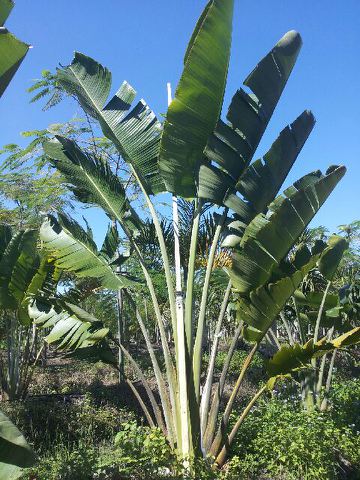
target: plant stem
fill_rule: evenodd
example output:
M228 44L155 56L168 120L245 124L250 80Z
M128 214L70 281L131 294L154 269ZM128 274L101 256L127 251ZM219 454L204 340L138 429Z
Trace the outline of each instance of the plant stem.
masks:
M222 444L224 439L224 436L228 426L230 416L234 402L241 385L246 372L259 346L261 340L259 340L253 347L246 358L243 365L238 378L228 401L216 435L214 440L211 446L211 452L213 456L217 455L218 451Z
M327 399L330 390L334 365L337 349L335 349L332 354L329 367L327 379L325 389L325 395L322 402L320 407L320 411L324 411L327 409L328 397Z
M306 338L305 333L303 329L303 324L302 326L301 319L298 304L295 298L295 296L292 297L292 298L296 314L296 317L299 329L300 340L303 346L305 344L305 340Z
M270 338L271 337L273 340L274 344L276 348L280 349L281 347L281 345L276 335L271 327L270 327L267 332Z
M222 397L224 389L225 382L232 357L234 352L243 327L243 323L244 322L240 321L237 327L233 336L221 374L218 384L213 397L209 415L208 416L208 421L203 441L207 453L210 450L211 444L214 438L214 434L219 411L220 405L220 401Z
M268 387L265 384L253 397L244 410L234 426L231 432L227 437L224 445L222 449L216 458L215 463L221 468L224 464L226 460L228 453L230 447L241 425L258 399Z
M328 281L322 299L319 309L314 331L314 335L313 339L314 345L318 341L321 321L324 309L327 296L331 285L331 281ZM316 380L317 374L317 361L315 357L311 362L313 370L312 392L314 403L316 403L317 389L317 384Z
M189 357L191 359L193 354L194 320L193 303L194 305L193 293L195 269L195 265L197 250L199 226L203 202L200 198L197 202L192 228L190 246L186 289L185 310L185 327L187 346Z
M137 181L141 189L148 206L154 225L159 243L160 250L162 258L168 292L169 303L172 322L172 326L175 346L175 350L177 347L177 339L176 316L176 312L175 293L171 274L169 258L168 254L162 229L156 212L152 202L150 198L142 184L136 172L130 164L132 173Z
M172 205L173 203L173 223L174 231L175 265L176 287L176 304L177 346L177 373L179 390L179 394L181 434L181 452L184 457L190 456L190 421L188 395L187 363L185 330L184 317L184 311L181 275L180 248L179 239L179 227L178 206L177 197L173 196Z
M211 352L206 381L203 390L201 400L200 410L201 424L201 439L203 440L206 428L208 418L209 410L210 397L211 393L214 369L217 351L220 337L220 333L231 291L231 281L229 281L223 300L217 323L214 334L214 339Z
M202 293L196 337L194 346L193 363L194 384L196 398L199 403L200 389L200 376L201 370L202 350L204 330L205 322L206 306L211 275L215 257L220 234L226 218L228 210L226 207L225 209L219 223L216 228L213 240L211 246L208 259L205 276L204 284Z
M144 324L140 314L136 307L136 317L142 331L151 360L154 372L157 382L159 390L159 393L163 409L168 435L170 441L174 442L174 436L176 427L173 423L173 419L171 413L170 405L168 397L164 380L152 345L146 328Z
M117 322L118 332L119 344L124 344L124 338L123 332L124 334L123 315L123 293L121 288L117 292ZM121 385L124 381L125 377L124 364L123 353L120 347L118 350L119 384ZM120 267L117 267L117 269L120 274Z
M174 194L172 198L173 216L174 246L175 269L176 287L176 333L177 341L176 356L178 385L179 391L179 406L180 410L178 419L181 426L181 439L180 450L184 458L188 459L191 452L191 431L188 392L188 372L187 366L189 363L189 358L186 353L187 343L185 331L185 325L183 295L181 272L180 246L179 231L178 199ZM172 101L171 88L170 83L167 83L168 101L168 107ZM189 337L188 341L192 341Z
M283 312L281 312L280 315L280 317L283 323L289 340L289 344L292 345L294 345L294 338L293 338L289 324Z
M169 388L171 405L173 414L175 415L177 402L176 396L177 398L176 388L177 384L176 373L173 363L168 342L167 340L162 317L153 282L146 265L139 247L136 242L132 237L126 225L121 224L122 228L132 244L139 260L153 304L154 309L160 334L161 344L164 356L167 380ZM173 425L176 431L177 422L173 421ZM132 297L128 296L129 300L133 303ZM144 331L148 336L148 333L144 325ZM137 311L136 306L134 311Z
M150 427L155 427L154 421L153 420L146 406L134 384L128 379L126 379L126 383L128 384L137 400L139 403L146 417Z
M322 356L321 362L316 389L316 396L317 404L320 408L321 402L321 396L320 398L321 390L323 385L323 381L325 368L327 355L326 354ZM327 340L330 341L332 337L334 331L334 327L330 327L332 328L328 331L327 338Z
M315 344L318 340L319 336L320 325L327 296L331 285L331 281L328 281L327 285L324 292L320 306L317 318L315 327L313 340Z
M141 381L146 391L153 409L157 424L157 426L161 429L166 437L167 432L160 409L156 401L153 393L146 378L138 364L127 349L121 344L115 338L111 336L111 339L122 351L132 365L137 375Z

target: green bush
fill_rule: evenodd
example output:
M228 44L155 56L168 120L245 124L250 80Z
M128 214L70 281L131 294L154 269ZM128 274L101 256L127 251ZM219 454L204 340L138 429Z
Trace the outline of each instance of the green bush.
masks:
M149 480L181 480L215 480L220 476L211 469L205 460L198 460L193 466L192 475L184 474L183 464L179 462L159 429L141 426L132 421L123 424L115 438L115 442L96 446L82 446L72 449L64 445L55 448L53 453L48 452L39 459L38 466L27 470L20 480Z
M70 450L64 446L60 446L51 454L46 455L40 458L37 466L26 471L21 478L21 480L89 480L93 478L93 473L96 469L97 452L93 449L89 448L79 448L74 450Z
M346 474L346 478L359 479L358 473L360 466L360 439L359 434L347 425L340 424L334 420L331 412L320 414L316 412L310 413L304 411L299 404L286 402L274 399L268 402L264 402L247 418L238 434L238 440L232 452L233 457L229 464L226 478L230 479L235 478L254 479L265 478L283 478L289 480L332 479L340 478L340 473Z
M5 411L25 431L28 438L34 445L39 455L38 466L26 472L21 480L102 480L189 479L159 429L153 429L137 424L133 412L106 404L99 404L89 395L66 402L56 400L46 401L28 401L24 403L3 403ZM245 421L240 431L229 462L223 472L213 472L205 460L198 460L193 467L192 479L211 480L217 479L234 480L266 479L302 480L321 479L328 480L342 478L359 479L360 463L360 379L333 385L329 401L330 410L323 414L305 412L293 397L288 397L290 384L279 387L278 398L259 404Z
M20 429L32 444L38 454L44 454L49 450L53 450L56 445L66 445L72 448L76 448L80 445L98 445L105 441L111 441L120 428L121 423L134 419L135 415L129 410L116 408L107 404L96 404L91 396L88 394L83 397L73 399L69 398L54 398L30 399L25 402L6 402L2 403L2 409Z
M205 460L197 460L193 462L191 476L184 471L184 466L178 459L170 447L166 439L158 428L151 428L137 425L135 422L130 422L122 426L121 431L115 436L115 449L103 459L97 470L97 475L104 475L102 476L94 476L94 478L104 480L121 478L141 480L158 479L206 480L214 480L220 477L213 471ZM120 476L114 476L115 472Z
M356 378L346 382L337 383L337 382L332 385L330 392L329 405L331 414L333 419L339 427L346 425L356 433L360 435L360 379Z

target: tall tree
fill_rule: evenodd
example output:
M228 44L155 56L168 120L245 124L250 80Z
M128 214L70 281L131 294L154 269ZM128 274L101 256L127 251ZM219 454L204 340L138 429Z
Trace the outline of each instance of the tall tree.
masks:
M153 273L141 248L141 233L144 223L121 180L104 160L83 150L71 139L58 135L44 147L51 164L61 172L79 201L100 206L112 220L116 220L130 245L140 272L138 282L116 275L111 259L99 252L89 236L78 224L62 215L57 219L51 217L41 226L41 236L44 246L56 260L58 266L81 277L96 277L104 288L116 290L123 288L135 299L139 281L146 285L153 304L164 361L159 362L139 308L134 301L134 311L150 356L159 392L159 406L135 361L123 346L119 345L144 383L152 409L141 402L150 424L157 423L186 464L195 455L212 456L217 465L222 466L240 426L259 397L274 386L277 379L311 363L314 356L358 342L360 338L360 327L332 340L309 341L305 346L296 345L273 358L268 365L269 381L261 386L234 424L230 426L230 415L247 370L260 344L284 305L310 270L320 265L334 246L323 242L311 248L297 247L291 260L287 256L299 237L345 173L345 166L332 166L323 174L319 171L308 173L279 195L279 191L314 125L314 117L307 109L289 126L285 127L263 158L253 161L253 157L296 61L302 42L298 32L288 32L261 61L244 82L252 94L238 89L232 100L225 121L220 118L230 54L233 7L233 0L210 0L200 18L185 53L184 69L173 99L170 103L164 123L160 122L147 104L142 99L132 108L136 91L125 81L110 100L111 74L108 69L84 54L76 53L71 65L57 71L56 84L76 98L86 113L95 120L126 162L141 191L157 235L160 260L167 288L173 346L166 333ZM221 413L226 368L217 388L213 388L213 366L219 342L214 342L207 373L202 370L203 349L206 332L210 281L220 244L231 253L231 264L226 267L228 281L215 331L221 329L231 294L240 322L234 331L235 343L241 334L252 346L224 409ZM80 333L83 320L99 327L99 341L104 342L104 333L97 321L73 306L61 310L34 302L29 311L39 325L46 325L49 310L55 334L49 338L64 348L86 349ZM195 287L197 246L204 203L219 207L220 215L214 216L215 227L207 254L203 286L198 296ZM184 286L180 251L179 198L194 199L195 208L192 218L186 282ZM169 193L169 209L173 211L174 250L172 266L162 226L152 200L161 192ZM65 320L71 308L71 326L76 325L74 340ZM91 346L96 348L96 333L92 332Z

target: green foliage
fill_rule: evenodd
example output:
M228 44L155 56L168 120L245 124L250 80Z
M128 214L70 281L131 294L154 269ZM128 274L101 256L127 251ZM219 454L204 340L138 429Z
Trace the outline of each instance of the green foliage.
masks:
M228 449L245 417L266 387L262 385L226 439L230 414L252 356L286 302L321 257L319 242L310 250L302 244L293 252L294 244L345 173L345 167L332 166L323 174L318 170L302 177L281 196L276 196L314 125L314 116L307 110L282 131L264 158L250 163L293 68L302 43L298 32L288 32L260 62L243 83L252 91L237 90L230 104L226 125L220 118L230 53L233 0L210 0L199 20L185 55L184 70L163 126L143 100L130 109L137 92L125 81L110 102L111 74L108 69L84 54L77 53L69 66L58 69L55 77L47 71L33 89L39 98L59 89L76 98L84 111L92 134L91 117L127 163L130 171L139 184L149 208L154 228L149 227L149 234L156 233L159 246L148 253L139 239L144 222L133 208L124 180L106 157L99 153L96 142L91 149L79 148L74 139L55 134L55 139L46 143L45 150L49 163L60 171L77 200L103 209L113 222L118 222L137 257L138 265L146 282L156 320L162 348L163 362L158 362L150 340L148 317L144 323L139 308L134 308L153 365L163 416L159 412L151 390L140 371L135 368L146 389L157 423L169 443L157 429L143 429L134 424L125 425L117 437L115 466L120 474L151 478L167 475L166 467L173 473L178 471L175 449L185 457L211 451L220 467L225 463ZM209 297L209 284L223 224L235 233L227 244L233 251L229 285L240 297L236 304L248 338L257 342L245 361L238 362L239 375L222 417L218 415L224 399L212 386L212 369L203 390L204 403L200 402L201 362L206 328L213 322L205 320ZM51 217L41 227L41 239L59 267L79 277L94 277L104 289L118 290L124 288L129 298L135 283L117 271L113 257L117 249L117 239L108 238L107 247L99 252L89 229L86 233L79 225L60 213L59 221ZM30 313L43 328L53 327L47 339L62 348L93 355L108 332L97 319L72 302L53 306L34 301ZM196 197L197 212L191 216L190 252L188 264L181 265L180 253L175 259L176 293L173 288L173 270L169 262L163 228L158 219L150 195L165 191L188 197ZM211 234L211 248L207 247L204 262L206 270L202 293L193 298L199 221L203 200L224 207L222 219ZM308 343L304 347L292 346L271 360L286 360L271 373L282 375L309 362L321 346ZM72 476L83 475L95 460L90 454L74 452L67 457ZM337 348L359 340L360 328L332 343L330 347ZM179 306L185 295L181 285L181 266L188 277L185 311ZM229 297L225 297L216 331L219 336ZM146 261L156 250L162 255L162 261L149 266ZM179 250L176 239L177 207L174 201L175 253ZM166 286L160 273L153 274L159 264L165 269ZM214 392L214 415L209 415L210 393ZM152 424L151 416L141 399L148 421ZM170 308L171 321L164 316L168 304ZM333 268L327 268L327 276L332 276ZM234 216L231 220L227 218L230 209ZM294 258L287 259L290 250ZM147 318L146 302L143 310ZM10 144L9 151L17 150ZM202 471L198 476L207 478Z
M240 349L234 351L229 367L228 372L230 376L238 376L242 366L245 360L248 355L248 351ZM261 378L262 378L264 370L264 359L258 351L254 357L251 364L248 374L255 382ZM215 373L221 373L223 367L227 356L227 351L219 351L216 357L215 364ZM207 366L208 362L208 356L206 353L204 356L204 366Z
M24 432L25 436L30 440L38 454L45 455L50 452L54 452L62 444L67 445L71 450L87 446L99 445L111 441L123 422L132 421L135 417L131 411L115 407L106 402L98 403L89 395L69 397L65 403L63 397L42 397L28 400L24 402L13 402L4 404L4 411Z
M63 174L67 181L69 187L73 192L78 200L84 203L94 204L100 206L112 219L116 219L126 225L131 232L138 229L141 224L141 220L131 206L128 198L120 180L112 171L109 163L104 161L96 156L92 156L88 155L79 148L75 142L64 137L57 135L54 140L47 142L44 146L45 152L51 160L51 164L55 167Z
M107 98L110 92L111 84L111 72L93 59L76 51L72 64L57 71L57 83L69 94L76 97L86 114L98 121L105 136L112 141L123 158L132 165L133 169L140 178L144 186L149 193L163 191L163 182L157 171L157 163L161 126L154 114L145 102L141 100L130 110L132 102L136 95L135 91L125 80L114 96L107 104Z
M13 480L18 477L22 468L34 465L35 457L34 453L22 434L4 413L0 411L0 478L2 479Z
M348 478L356 479L356 473L360 465L360 439L356 432L350 426L339 423L327 413L320 414L304 412L297 402L285 402L274 399L268 403L264 403L248 417L239 432L239 436L232 452L234 456L230 462L228 468L229 473L228 478L256 479L261 478L285 478L290 480L331 479L339 478L342 469L347 468ZM347 392L352 388L348 385Z
M355 435L360 435L360 378L353 378L353 379L341 382L337 381L333 384L330 395L330 401L331 407L330 414L338 426L340 428L345 425L350 427Z
M135 475L139 478L153 478L156 474L167 469L171 472L177 464L177 460L175 455L167 441L159 429L151 429L148 427L140 427L134 422L122 425L120 431L115 438L115 442L121 461L120 468L123 475Z
M185 55L183 72L175 93L175 96L168 109L161 140L159 166L161 174L165 182L167 191L186 198L197 196L197 188L200 163L209 137L213 132L220 116L227 76L230 55L232 23L234 0L212 0L209 1L196 26Z
M19 40L5 28L2 28L0 35L0 97L1 97L28 51L29 45ZM14 5L13 0L0 0L0 27L2 27L7 19Z
M26 471L20 480L89 480L94 478L93 473L96 468L96 461L99 453L93 448L81 447L74 450L70 450L65 445L61 445L53 454L42 457L39 465Z

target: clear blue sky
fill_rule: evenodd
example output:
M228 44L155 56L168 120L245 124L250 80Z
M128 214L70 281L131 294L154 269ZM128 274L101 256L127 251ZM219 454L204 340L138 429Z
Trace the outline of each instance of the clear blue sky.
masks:
M296 118L305 108L311 109L316 116L317 124L287 182L291 182L307 172L318 168L325 170L330 164L346 164L348 173L314 220L313 225L324 225L333 231L339 223L347 223L360 218L359 206L360 174L360 0L236 0L232 54L225 103L226 108L232 95L255 65L287 30L296 29L302 34L304 44L298 61L258 152L258 156L264 154L281 129ZM8 29L33 46L0 103L0 144L21 143L19 132L45 127L49 124L68 120L77 112L74 104L64 104L45 113L41 111L40 104L29 104L29 96L25 91L31 84L31 80L39 77L42 69L53 69L59 64L69 64L75 50L88 54L110 68L113 74L114 92L124 79L128 80L158 114L166 111L166 82L170 81L175 86L181 73L183 54L195 22L205 4L205 0L50 0L18 0L7 24Z

